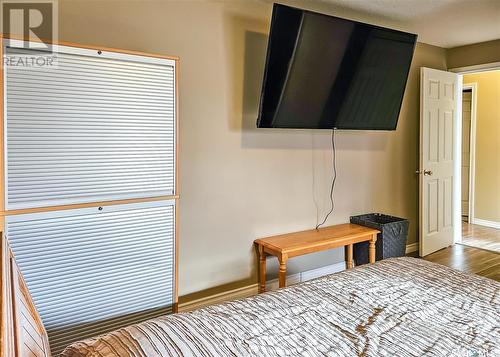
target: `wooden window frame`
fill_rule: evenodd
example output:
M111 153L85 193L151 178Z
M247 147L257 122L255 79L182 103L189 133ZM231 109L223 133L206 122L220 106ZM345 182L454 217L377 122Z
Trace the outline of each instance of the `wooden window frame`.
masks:
M175 113L174 117L175 123L175 181L174 186L175 194L173 195L144 198L137 198L74 204L62 205L47 207L7 210L5 204L5 149L4 130L5 122L4 103L5 99L4 86L4 72L5 70L3 60L4 52L4 48L9 41L42 42L40 39L26 38L15 36L8 36L0 35L0 57L2 61L0 73L0 148L1 152L0 159L0 231L5 231L5 216L51 211L102 206L108 206L121 204L147 202L165 200L175 200L175 235L174 239L175 249L175 261L173 309L174 313L178 311L178 265L179 249L178 226L179 212L178 208L179 192L179 166L178 162L179 152L179 73L180 58L176 56L165 55L93 45L85 45L73 42L59 41L42 41L57 46L61 46L98 51L161 59L175 60Z

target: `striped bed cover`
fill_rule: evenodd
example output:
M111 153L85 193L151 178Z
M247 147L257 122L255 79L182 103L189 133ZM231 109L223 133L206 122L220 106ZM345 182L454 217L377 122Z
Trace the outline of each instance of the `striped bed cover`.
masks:
M456 271L447 267L419 259L406 257L385 260L316 279L284 289L205 308L192 312L165 316L134 325L94 338L72 344L61 354L66 357L97 356L356 356L500 356L500 282Z

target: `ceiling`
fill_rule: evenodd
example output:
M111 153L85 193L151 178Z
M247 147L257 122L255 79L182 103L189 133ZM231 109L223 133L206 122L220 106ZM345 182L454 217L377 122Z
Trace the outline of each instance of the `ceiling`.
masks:
M285 0L280 2L295 6L328 13L333 15L393 28L418 34L418 41L446 48L454 47L492 40L500 39L500 0L313 0L303 1Z

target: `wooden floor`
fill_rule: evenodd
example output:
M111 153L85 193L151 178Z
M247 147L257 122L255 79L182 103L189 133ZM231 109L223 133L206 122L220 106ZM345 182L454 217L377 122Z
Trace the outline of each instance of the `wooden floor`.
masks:
M465 245L455 244L456 245L440 250L423 258L426 260L445 265L458 270L484 276L497 281L500 281L500 254L482 249L470 247Z
M469 246L490 250L500 253L500 229L493 228L470 224L463 221L462 226L462 244Z

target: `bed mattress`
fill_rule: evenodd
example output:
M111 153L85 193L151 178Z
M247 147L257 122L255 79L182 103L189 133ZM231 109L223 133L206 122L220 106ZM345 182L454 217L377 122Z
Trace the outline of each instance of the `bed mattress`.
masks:
M500 356L500 283L489 279L461 272L419 259L406 257L385 260L316 279L287 288L190 312L165 316L117 330L108 334L74 343L61 354L66 357L99 356L352 356Z

